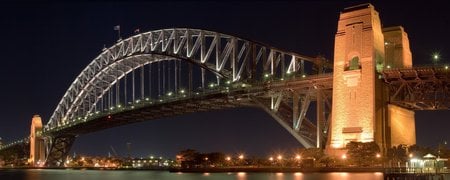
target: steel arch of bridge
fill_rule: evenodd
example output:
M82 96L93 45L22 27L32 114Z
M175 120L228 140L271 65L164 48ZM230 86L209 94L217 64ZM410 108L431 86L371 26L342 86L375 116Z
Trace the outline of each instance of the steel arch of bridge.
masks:
M50 130L69 123L74 117L85 116L92 113L98 100L118 81L128 73L146 64L165 60L176 59L190 62L212 72L221 78L230 80L234 82L258 79L253 77L257 71L266 73L272 77L281 77L294 72L304 74L305 62L310 62L321 69L332 67L321 58L312 58L294 53L282 51L278 49L255 42L217 32L195 29L164 29L141 33L120 41L111 47L106 49L89 64L77 77L66 92L46 125L45 130Z

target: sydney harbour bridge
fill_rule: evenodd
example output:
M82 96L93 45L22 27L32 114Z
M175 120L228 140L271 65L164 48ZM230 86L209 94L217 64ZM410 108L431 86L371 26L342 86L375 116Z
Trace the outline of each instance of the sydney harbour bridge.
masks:
M265 44L213 31L183 28L157 30L141 33L125 39L121 39L111 47L105 49L85 68L81 72L66 91L47 123L43 124L38 116L33 117L32 135L28 137L0 146L0 152L19 149L33 150L31 158L34 165L61 166L77 136L109 128L133 123L203 111L246 106L259 107L269 114L305 147L315 147L324 148L329 142L332 117L332 103L340 103L332 101L333 95L334 66L333 62L323 57L311 57L292 52L288 52ZM385 105L390 104L409 110L436 110L449 109L450 105L450 76L448 66L411 67L390 65L386 62L380 71L374 71L388 94ZM341 131L359 131L352 127ZM311 109L315 111L314 116L307 112Z

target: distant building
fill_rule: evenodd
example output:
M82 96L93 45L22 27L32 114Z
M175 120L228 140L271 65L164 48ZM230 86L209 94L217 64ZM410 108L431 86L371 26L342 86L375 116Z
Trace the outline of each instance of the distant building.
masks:
M134 158L126 160L125 164L126 164L125 168L165 168L173 166L175 163L175 161L168 159L163 159L162 157L158 158L151 157L147 158Z
M449 160L437 157L431 154L427 154L421 159L416 158L412 158L410 161L410 165L407 169L411 172L426 173L436 173L443 172L447 171L447 167L445 167L445 162Z

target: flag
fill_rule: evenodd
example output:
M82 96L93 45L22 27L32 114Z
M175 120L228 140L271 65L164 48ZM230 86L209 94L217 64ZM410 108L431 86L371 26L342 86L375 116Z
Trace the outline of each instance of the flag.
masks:
M115 27L114 25L114 30L120 30L120 25L116 25Z

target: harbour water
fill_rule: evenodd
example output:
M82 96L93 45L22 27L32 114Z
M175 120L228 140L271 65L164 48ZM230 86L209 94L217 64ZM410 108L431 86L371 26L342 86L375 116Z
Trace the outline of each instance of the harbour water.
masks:
M81 170L59 169L48 169L44 170L38 169L6 169L4 170L0 170L0 180L70 180L152 180L337 180L335 179L344 180L383 180L383 174L378 172L373 173L347 173L343 172L323 173L246 173L242 172L234 173L171 173L167 171L154 171L132 170Z

